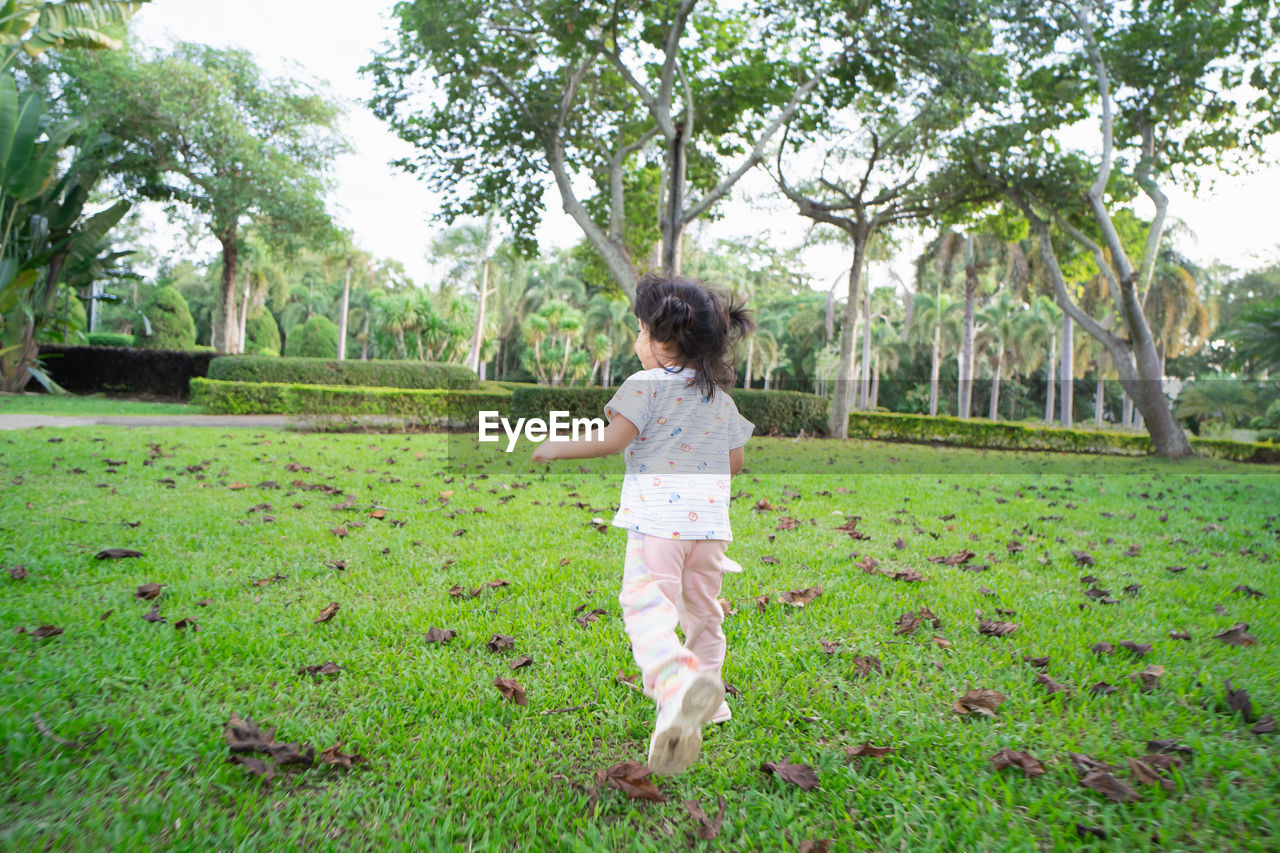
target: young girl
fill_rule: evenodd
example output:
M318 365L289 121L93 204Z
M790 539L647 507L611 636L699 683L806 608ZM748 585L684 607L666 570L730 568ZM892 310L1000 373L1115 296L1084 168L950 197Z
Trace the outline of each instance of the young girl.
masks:
M650 274L638 283L634 310L641 328L634 347L644 369L628 377L604 409L609 421L601 440L546 441L533 452L533 461L607 456L625 449L626 471L614 525L628 530L620 605L645 692L657 702L657 718L649 749L649 768L662 775L677 775L693 763L700 750L702 724L729 720L721 675L726 643L721 628L723 612L718 602L722 572L742 569L724 554L732 538L729 519L730 479L744 464L744 445L754 429L723 390L732 387L731 342L754 327L747 311L694 282ZM674 632L678 622L686 639L682 646Z

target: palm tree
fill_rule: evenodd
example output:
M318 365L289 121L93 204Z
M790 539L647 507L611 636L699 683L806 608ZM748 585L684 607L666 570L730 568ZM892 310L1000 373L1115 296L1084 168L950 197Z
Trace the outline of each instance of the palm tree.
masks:
M990 304L984 307L979 316L983 329L984 345L989 347L994 343L995 351L992 361L992 382L988 414L989 419L997 421L1000 384L1005 361L1006 349L1019 333L1020 316L1024 311L1024 306L1015 304L1013 295L1007 290L1001 290Z
M1202 423L1209 418L1220 419L1224 427L1232 427L1236 424L1264 414L1256 392L1248 383L1238 380L1211 380L1193 382L1184 386L1177 400L1174 415L1179 418L1195 418Z
M937 416L940 367L943 349L955 346L961 338L963 321L963 302L944 292L934 294L916 293L913 297L913 326L909 333L909 340L915 345L928 344L931 349L930 399L930 416Z
M608 342L601 377L601 384L606 387L610 386L612 374L612 361L614 353L625 354L634 343L638 332L638 326L628 302L622 298L614 298L599 292L591 299L586 316L586 324L588 335L597 336L604 333ZM593 378L596 370L592 368Z

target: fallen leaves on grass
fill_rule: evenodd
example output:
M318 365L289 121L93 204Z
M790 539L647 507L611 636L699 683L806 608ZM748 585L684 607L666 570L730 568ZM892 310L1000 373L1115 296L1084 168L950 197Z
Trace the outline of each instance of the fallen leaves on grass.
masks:
M1104 681L1100 681L1090 686L1090 692L1096 695L1103 696L1116 692L1119 688Z
M367 763L368 759L358 754L346 754L339 751L343 743L339 742L333 746L325 749L320 753L320 761L323 763L338 766L348 770L352 769L354 765Z
M190 627L193 632L199 631L200 627L194 618L185 617L173 623L176 630L182 630Z
M854 666L854 674L860 677L868 677L873 670L878 673L883 674L883 669L882 664L879 658L875 656L855 656L853 660Z
M1265 597L1264 593L1258 590L1252 588L1246 585L1239 585L1232 589L1232 592L1239 593L1250 598L1260 598Z
M152 606L151 610L141 617L148 622L157 623L168 621L159 614L159 603Z
M1142 692L1149 692L1159 685L1160 677L1164 674L1165 668L1160 665L1149 665L1146 669L1140 672L1129 674L1127 677L1139 683Z
M600 768L595 775L595 782L598 787L608 784L622 791L633 799L641 799L657 802L665 802L669 799L658 790L650 778L652 772L646 765L635 762L625 762L605 768Z
M1004 637L1020 628L1020 623L1016 623L1004 621L995 621L981 618L977 630L979 634Z
M1231 679L1227 678L1224 682L1228 707L1235 712L1239 712L1246 722L1252 722L1254 718L1253 706L1247 690L1240 688L1232 688Z
M763 772L775 774L780 778L805 790L811 790L818 787L819 782L815 772L810 766L802 763L794 763L782 762L766 762L761 764L760 768Z
M1130 641L1122 641L1117 645L1129 651L1136 657L1140 658L1151 652L1152 648L1152 644L1141 644Z
M315 624L327 622L333 618L340 608L339 602L333 601L321 610L314 621Z
M792 590L779 593L778 598L779 600L797 607L802 607L814 600L822 594L823 588L821 584L813 587L809 587L801 590Z
M1044 673L1038 673L1035 678L1036 683L1045 686L1050 694L1059 693L1069 696L1072 694L1072 689L1067 685L1056 682L1052 677Z
M515 679L495 679L493 685L497 688L504 698L518 705L524 706L529 704L524 690Z
M967 548L950 555L940 556L932 556L925 558L931 562L954 566L963 564L972 559L976 554Z
M862 744L846 748L845 756L846 760L861 757L868 757L877 758L882 757L892 752L899 751L898 748L888 747L880 747L874 746L868 741Z
M25 565L17 565L11 567L7 570L10 578L14 580L21 580L27 577L29 573Z
M913 632L926 622L930 622L935 629L942 629L942 621L927 606L922 608L917 612L907 612L898 617L894 634L908 634Z
M1212 637L1229 644L1244 647L1256 644L1256 638L1246 633L1250 623L1237 623L1231 628Z
M270 577L255 579L252 582L252 586L257 587L263 587L282 580L287 580L287 576L277 574Z
M426 634L425 637L427 643L437 643L442 645L446 644L456 636L456 630L450 629L443 629L436 627L431 627Z
M513 636L496 634L486 643L490 651L495 653L514 648L515 641Z
M1164 754L1155 754L1139 758L1128 757L1127 763L1134 778L1141 783L1153 785L1158 785L1168 792L1172 792L1177 789L1174 781L1163 774L1170 772L1174 768L1180 766L1179 760L1172 756Z
M695 833L700 840L714 840L721 830L724 820L727 804L725 797L721 794L718 798L718 813L714 820L708 818L699 803L693 800L687 800L683 803L690 816L697 825Z
M112 559L135 558L145 556L142 552L130 549L118 548L109 548L101 550L94 557L99 560Z
M327 661L319 665L309 665L299 668L298 674L308 674L318 679L322 676L336 677L342 668L335 662L331 661Z
M574 621L579 625L583 627L595 622L602 615L608 615L608 611L603 608L596 608L584 614L580 615L574 617ZM581 605L579 609L584 608L586 605Z
M149 601L159 595L161 589L164 589L164 584L142 584L133 595L134 598L142 599L140 601Z
M952 710L961 714L977 713L991 717L995 717L995 710L1007 699L1004 695L992 689L971 689L953 703Z
M1027 778L1045 774L1046 770L1043 764L1029 753L1024 751L1017 751L1007 748L1002 748L989 758L997 770L1008 767L1016 767L1022 769Z
M858 516L850 516L843 524L833 529L846 533L852 540L869 540L870 536L856 529L858 522L862 519Z
M42 625L30 632L27 632L22 628L17 629L19 633L27 633L34 638L41 639L63 634L63 629L52 625Z
M530 656L522 655L513 659L508 665L509 670L515 670L530 664L534 661Z

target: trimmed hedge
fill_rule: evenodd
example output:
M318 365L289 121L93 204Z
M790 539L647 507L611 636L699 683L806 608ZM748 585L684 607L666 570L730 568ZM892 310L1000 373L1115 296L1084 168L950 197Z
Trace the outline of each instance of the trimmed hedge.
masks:
M477 375L467 367L460 365L412 361L375 360L371 361L276 357L248 355L234 355L215 358L209 367L208 378L226 381L415 389L475 390L480 387Z
M171 286L163 286L154 290L144 305L143 311L150 323L151 335L146 334L146 325L139 316L134 322L134 336L136 344L151 349L174 351L184 351L192 349L196 343L196 328L185 299L177 289Z
M129 348L134 346L135 340L133 334L127 334L107 332L92 332L87 334L88 346L95 347L124 347Z
M825 434L829 403L826 398L798 392L734 389L730 394L741 414L755 425L754 435L761 436L772 434L792 436L804 431L810 435ZM512 417L544 417L551 410L568 411L571 417L604 417L604 407L616 392L617 388L573 387L555 387L509 382L497 383L512 390Z
M214 352L173 351L116 347L72 347L57 345L40 346L40 355L57 383L70 392L123 392L185 398L189 392L189 380L207 375Z
M197 377L191 381L192 402L214 412L228 414L275 414L352 416L375 415L402 418L407 426L427 426L476 427L480 410L506 411L511 399L510 391L500 390L407 389L290 383L264 383L225 381Z
M855 412L850 415L850 438L938 444L997 449L1148 455L1154 452L1151 438L1145 434L1085 430L997 421L975 418L967 420L953 417L881 412ZM1268 443L1250 443L1219 439L1202 439L1194 436L1190 438L1193 450L1204 455L1244 462L1273 463L1280 462L1280 446Z

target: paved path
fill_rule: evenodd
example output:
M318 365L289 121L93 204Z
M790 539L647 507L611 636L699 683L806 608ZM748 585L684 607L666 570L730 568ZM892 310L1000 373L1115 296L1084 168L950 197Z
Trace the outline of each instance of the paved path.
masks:
M285 415L160 415L138 416L54 416L34 414L0 414L0 430L30 429L41 427L64 427L106 425L119 426L186 427L265 428L284 428L290 424Z

